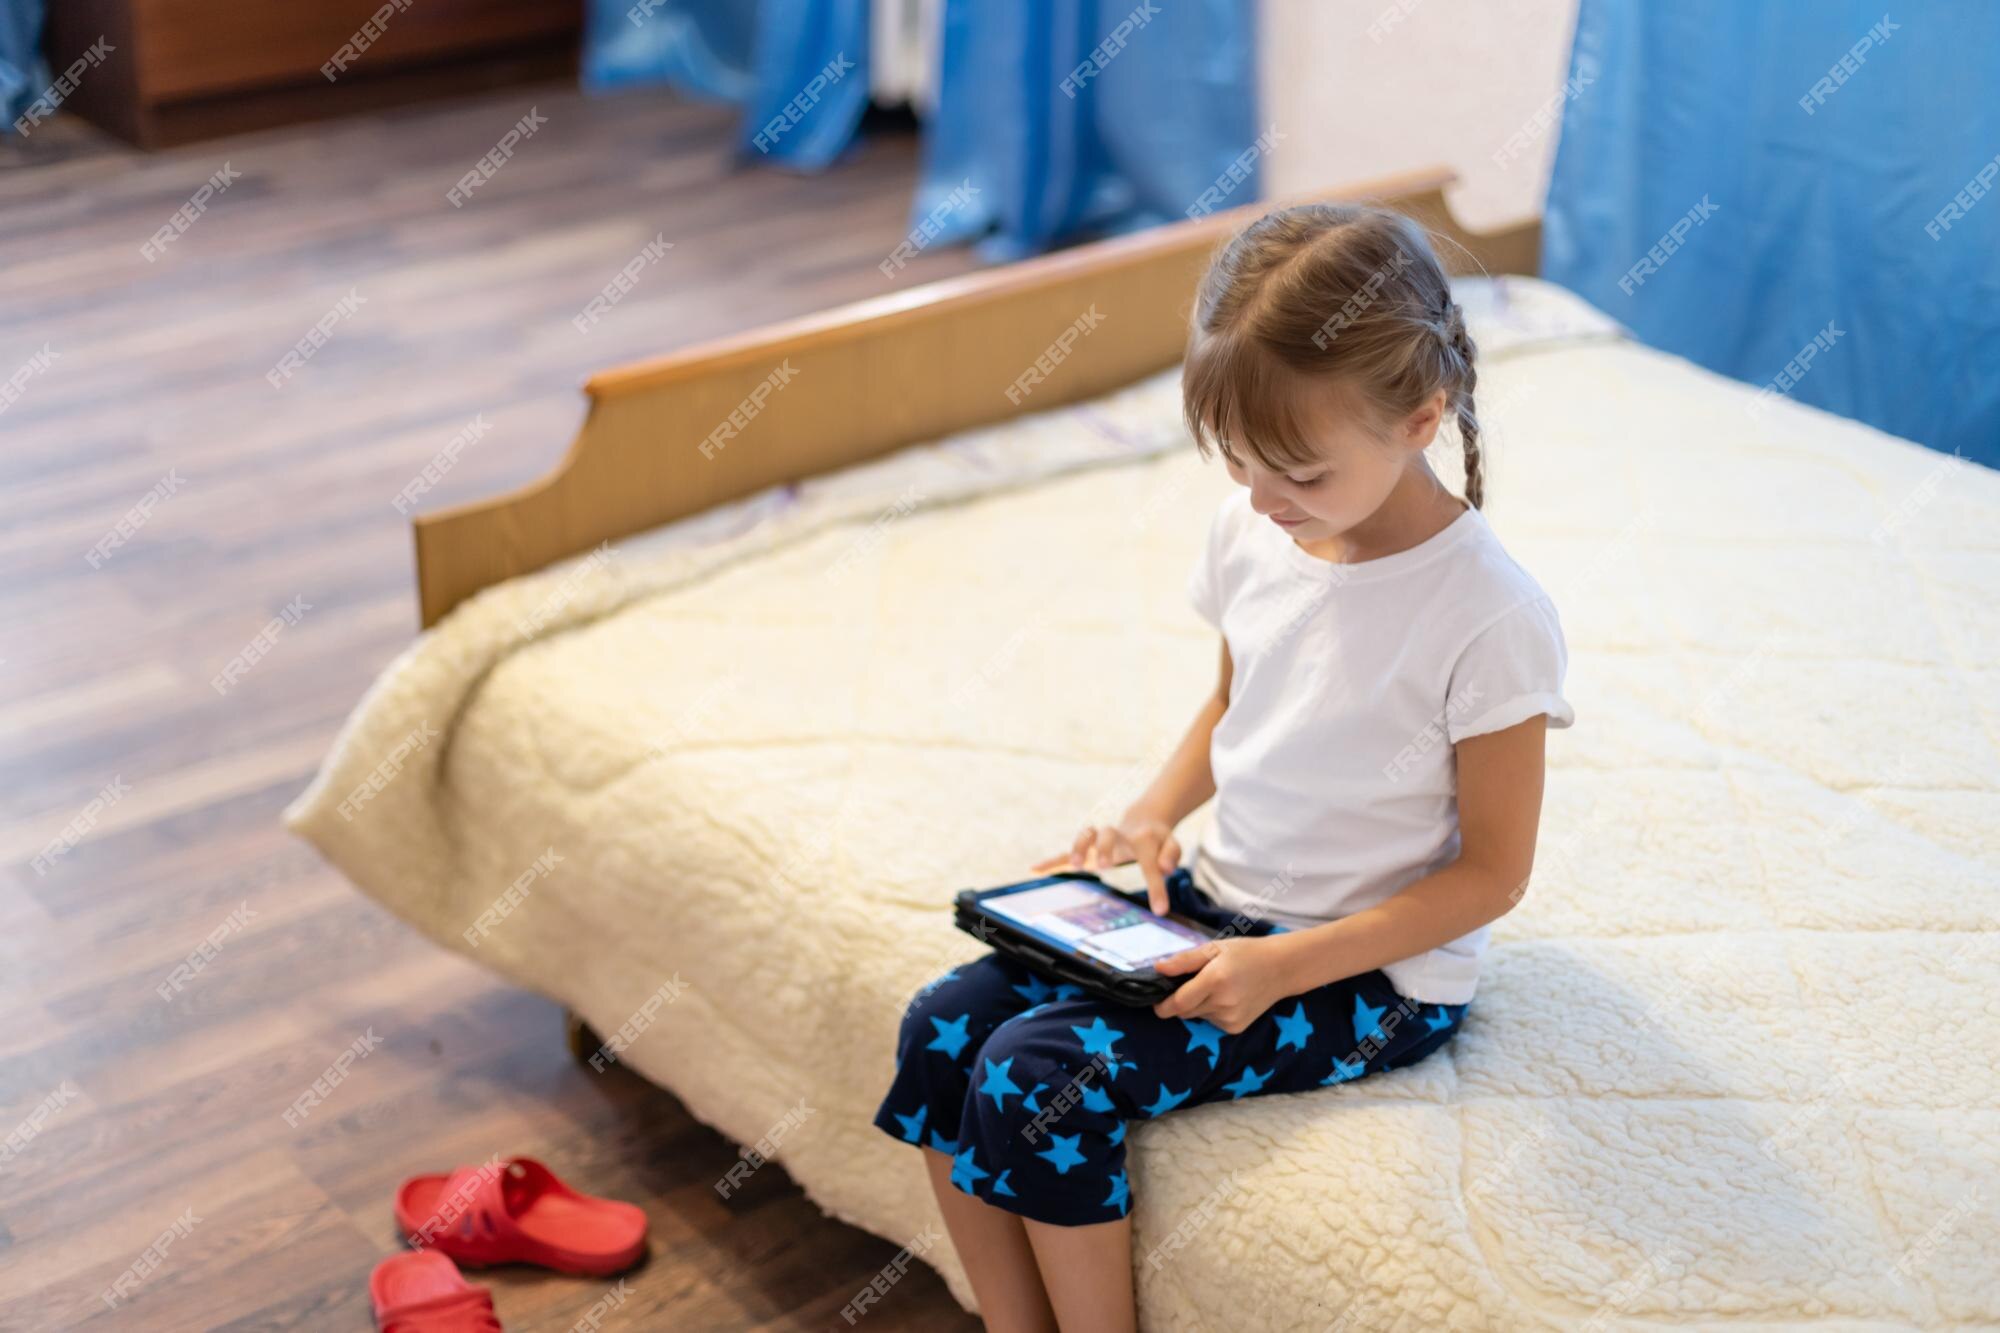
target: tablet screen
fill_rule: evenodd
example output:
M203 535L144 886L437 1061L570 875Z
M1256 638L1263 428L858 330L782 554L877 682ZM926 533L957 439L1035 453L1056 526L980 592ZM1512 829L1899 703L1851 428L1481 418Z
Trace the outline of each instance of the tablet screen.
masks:
M1052 940L1077 953L1129 972L1144 968L1156 960L1207 941L1211 936L1181 921L1161 917L1097 885L1082 881L1071 881L983 899L983 908Z

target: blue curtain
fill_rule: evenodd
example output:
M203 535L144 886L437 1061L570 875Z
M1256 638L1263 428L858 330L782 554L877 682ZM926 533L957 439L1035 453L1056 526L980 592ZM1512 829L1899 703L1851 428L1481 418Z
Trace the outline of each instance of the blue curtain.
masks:
M583 85L596 92L643 84L665 84L689 96L740 104L744 110L738 145L747 154L806 171L827 167L851 142L868 101L868 0L588 0L582 66Z
M981 251L998 260L1038 251L1071 234L1128 230L1258 198L1258 161L1270 145L1260 139L1255 117L1254 6L1235 0L1182 0L1135 4L1130 0L1037 0L1033 3L946 0L939 105L926 133L924 169L911 217L946 242L990 235Z
M28 106L47 89L50 80L37 52L44 10L42 0L0 0L0 133L13 133L15 121Z
M1882 0L1675 0L1582 0L1572 60L1572 83L1545 216L1543 272L1629 324L1643 339L1714 369L1938 448L2000 465L2000 178L2000 4L1962 0L1884 12Z

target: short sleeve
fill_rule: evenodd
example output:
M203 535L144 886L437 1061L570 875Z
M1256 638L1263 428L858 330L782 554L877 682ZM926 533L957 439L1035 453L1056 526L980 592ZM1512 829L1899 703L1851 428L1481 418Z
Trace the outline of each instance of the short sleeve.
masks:
M1206 540L1189 573L1186 587L1189 600L1198 614L1213 627L1220 629L1223 600L1222 594L1221 561L1226 512L1220 505L1212 519Z
M1461 654L1453 670L1447 708L1447 735L1452 743L1512 727L1539 714L1546 714L1551 729L1571 726L1575 713L1562 694L1567 662L1566 644L1553 602L1545 597L1514 608L1473 638Z

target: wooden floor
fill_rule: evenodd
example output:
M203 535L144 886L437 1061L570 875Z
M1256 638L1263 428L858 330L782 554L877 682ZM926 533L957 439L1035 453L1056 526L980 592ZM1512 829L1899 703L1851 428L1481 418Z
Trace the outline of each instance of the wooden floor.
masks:
M581 415L580 380L604 365L969 268L965 251L925 253L892 284L876 267L906 235L916 145L908 134L880 134L837 170L809 179L730 159L730 113L649 93L596 101L554 86L285 129L144 157L60 120L0 151L0 655L0 1300L0 1328L366 1329L368 1270L399 1246L388 1203L399 1177L483 1158L495 1143L546 1160L582 1187L644 1204L654 1251L605 1329L846 1329L838 1311L897 1254L897 1246L827 1219L775 1170L724 1202L712 1186L738 1155L670 1096L622 1072L588 1077L565 1053L560 1012L422 941L288 839L277 824L366 686L415 633L409 534L391 499L476 416L488 426L424 503L445 504L524 482L557 459ZM597 1281L508 1272L491 1277L508 1329L570 1329L609 1288ZM874 1331L976 1327L920 1262L866 1318ZM382 1041L296 1130L280 1115L357 1035L371 1029ZM570 319L656 236L674 246L587 335ZM461 209L445 193L532 107L546 121ZM155 262L140 247L224 166L237 175ZM350 294L360 300L297 374L275 389L265 374ZM226 696L209 682L296 598L296 619ZM143 524L94 568L90 552L151 493ZM169 978L213 933L219 947L176 993ZM150 1269L114 1311L103 1296L135 1264ZM155 1267L141 1257L181 1222Z

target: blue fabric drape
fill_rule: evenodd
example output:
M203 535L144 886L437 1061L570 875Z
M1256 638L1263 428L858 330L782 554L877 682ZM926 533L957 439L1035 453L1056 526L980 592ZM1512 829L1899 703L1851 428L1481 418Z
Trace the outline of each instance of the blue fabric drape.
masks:
M1717 370L1965 457L2000 465L2000 196L2000 6L1965 0L1884 13L1881 0L1683 0L1661 6L1630 0L1582 0L1572 60L1572 83L1545 216L1543 271L1630 325L1645 340Z
M1260 145L1255 117L1254 7L1236 0L1179 0L1171 5L1121 0L1042 0L1028 4L946 0L939 105L927 129L923 173L911 215L942 241L993 235L981 249L991 259L1036 252L1071 234L1127 230L1257 198Z
M0 0L0 133L13 133L15 119L48 87L50 80L37 50L44 13L43 0Z
M581 78L586 89L603 92L641 84L664 84L692 97L736 103L745 109L738 143L746 153L804 170L825 168L852 140L868 100L868 0L588 0Z

